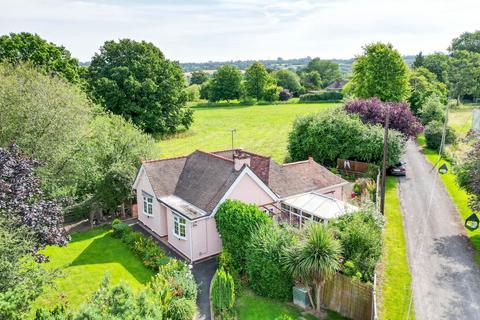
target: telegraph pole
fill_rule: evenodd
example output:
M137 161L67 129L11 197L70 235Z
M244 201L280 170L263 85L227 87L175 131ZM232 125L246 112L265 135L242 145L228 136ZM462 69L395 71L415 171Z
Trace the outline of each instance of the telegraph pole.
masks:
M390 107L387 103L386 106L387 110L385 122L384 140L383 161L382 167L381 184L381 198L380 211L384 216L385 198L386 176L387 169L388 151L388 132L390 119Z

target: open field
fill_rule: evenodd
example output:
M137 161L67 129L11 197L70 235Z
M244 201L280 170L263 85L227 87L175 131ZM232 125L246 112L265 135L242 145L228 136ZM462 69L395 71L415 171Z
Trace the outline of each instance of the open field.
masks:
M398 194L397 179L393 177L388 177L386 184L386 193L385 210L386 222L384 238L384 252L380 269L378 275L378 279L380 287L380 296L378 308L380 315L379 319L406 319L409 315L409 319L415 319L413 304L408 312L409 305L412 294L411 287L411 277L407 257L406 247L400 202Z
M332 103L322 103L312 104L287 104L243 106L239 105L233 106L222 106L194 107L194 125L187 131L165 140L159 141L161 158L173 156L185 155L197 149L208 151L230 149L232 144L231 137L231 129L235 128L234 146L242 148L265 155L271 155L275 161L282 163L287 155L287 138L294 120L299 115L323 111L338 104Z
M316 320L317 318L309 314L302 315L302 311L300 309L285 303L278 302L273 300L257 296L249 290L244 290L237 299L236 304L236 308L239 320L254 320L258 319L269 320L273 320L280 319L280 316L287 315L294 319ZM347 319L334 312L328 311L324 320L340 320Z
M71 242L65 247L48 247L41 252L50 257L50 262L45 265L49 268L59 268L63 275L55 281L55 287L48 288L44 294L35 301L35 307L52 307L64 301L75 310L98 288L103 277L108 273L112 284L116 284L122 280L127 282L135 288L140 288L149 281L153 273L145 267L141 261L133 254L129 248L118 239L112 237L110 229L105 227L85 232L73 233Z

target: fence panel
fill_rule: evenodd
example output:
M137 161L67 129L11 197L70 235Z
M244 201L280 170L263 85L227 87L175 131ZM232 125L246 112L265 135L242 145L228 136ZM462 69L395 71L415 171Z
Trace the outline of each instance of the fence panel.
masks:
M339 313L354 320L371 320L373 312L373 289L372 285L366 284L359 281L355 281L351 278L338 273L326 282L321 291L321 300L324 307Z

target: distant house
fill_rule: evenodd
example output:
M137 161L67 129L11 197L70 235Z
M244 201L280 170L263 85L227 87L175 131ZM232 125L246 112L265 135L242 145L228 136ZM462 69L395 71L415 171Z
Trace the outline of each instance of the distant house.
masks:
M138 216L141 223L162 238L192 262L217 254L221 251L221 240L217 231L214 216L221 204L227 199L234 199L257 205L269 213L281 215L301 224L307 219L323 222L346 213L353 208L343 202L349 183L317 163L313 159L280 165L268 157L238 149L212 152L195 151L187 156L157 160L143 161L133 186L136 190L139 212Z
M330 91L341 91L343 88L348 82L347 80L337 80L331 83L326 87L325 86L325 90Z

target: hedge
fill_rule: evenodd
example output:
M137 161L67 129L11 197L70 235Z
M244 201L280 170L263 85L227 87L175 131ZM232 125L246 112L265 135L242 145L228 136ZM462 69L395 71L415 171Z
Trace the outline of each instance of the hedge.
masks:
M433 119L425 128L424 133L426 141L426 144L429 149L436 150L438 151L440 147L443 133L443 124ZM451 127L447 126L446 130L445 145L455 143L456 139L455 133Z
M338 101L342 100L344 96L342 92L332 91L325 91L327 92L315 93L310 93L304 94L300 96L299 102L307 102L332 101Z
M286 247L292 246L293 240L293 234L287 229L282 229L275 225L266 225L260 227L252 236L246 254L246 270L249 286L255 293L261 296L282 300L290 300L292 296L292 291L293 281L290 275L282 268L281 257Z
M234 200L226 200L219 208L215 216L217 229L221 236L223 249L227 251L231 256L231 264L240 273L244 270L245 264L245 257L248 244L251 236L261 225L272 224L272 220L255 205L250 204L246 204L240 201Z

